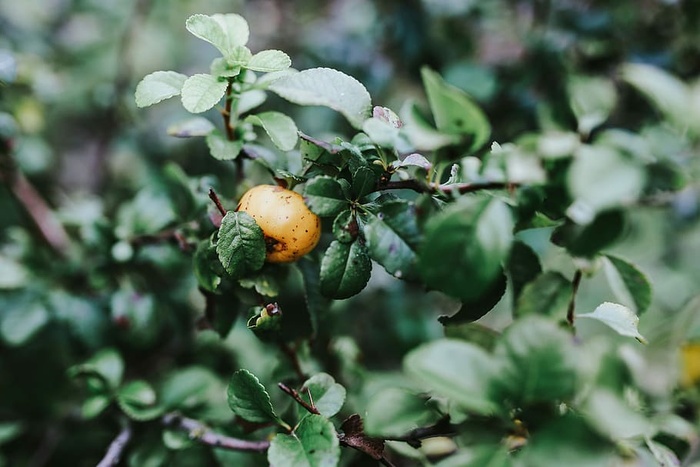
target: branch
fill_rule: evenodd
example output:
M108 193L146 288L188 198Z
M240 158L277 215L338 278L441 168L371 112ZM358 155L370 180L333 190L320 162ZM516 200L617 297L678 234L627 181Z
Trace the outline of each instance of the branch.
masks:
M384 438L388 441L397 441L404 442L417 449L420 448L423 439L441 436L455 436L457 433L456 426L450 423L449 416L444 417L434 424L429 426L416 428L410 431L403 436L391 438Z
M519 185L515 183L503 182L462 183L454 184L445 186L432 184L426 184L413 179L408 180L389 181L376 187L375 191L379 191L399 189L408 189L419 193L440 194L450 195L451 194L464 194L484 190L493 190L504 189L511 190Z
M576 297L582 278L582 269L577 269L572 280L572 295L568 307L567 314L566 318L569 325L573 328L575 319L574 315L575 309L575 301Z
M224 216L226 215L227 211L223 206L218 196L212 187L211 189L210 187L208 194L209 198L214 202L221 215Z
M229 79L227 87L225 93L225 108L221 113L223 118L226 136L228 141L235 141L235 136L233 128L231 126L232 105L233 99L232 92L232 88L233 80Z
M97 467L110 467L117 466L119 463L122 455L130 440L132 435L132 428L127 424L112 442L102 460L98 463Z
M270 445L270 441L257 441L245 440L231 437L214 432L200 422L196 420L184 417L178 414L166 414L161 420L166 427L179 429L188 432L189 438L200 443L213 447L236 451L253 452L257 452L261 453L267 451Z
M312 404L310 404L303 400L298 392L294 389L289 387L283 383L279 382L278 386L280 389L291 397L299 404L306 409L309 413L320 415L320 413L316 407Z

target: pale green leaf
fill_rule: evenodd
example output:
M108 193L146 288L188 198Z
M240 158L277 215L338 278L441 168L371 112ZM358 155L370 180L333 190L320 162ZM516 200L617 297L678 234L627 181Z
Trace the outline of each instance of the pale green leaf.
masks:
M157 71L146 76L138 83L135 93L135 100L138 107L146 107L160 102L166 99L179 95L184 84L188 76L172 71Z
M197 37L210 43L216 47L226 59L229 59L237 47L245 46L248 41L249 35L249 27L247 22L242 16L235 14L216 14L209 16L201 14L195 14L187 19L186 23L186 27L188 31Z
M227 85L227 81L220 81L214 76L207 74L196 74L187 79L182 88L181 95L182 103L186 110L192 113L200 113L210 109L216 105L223 97L226 91Z
M253 55L245 66L245 68L255 71L264 72L276 72L285 70L291 66L291 58L285 53L278 50L264 50Z
M262 127L276 146L283 151L290 151L295 147L298 139L298 130L294 120L282 113L273 111L269 111L253 115L248 116L245 121Z
M633 311L622 305L609 302L604 302L596 308L593 312L582 314L577 314L575 318L587 318L596 320L605 324L614 330L619 334L623 336L632 337L645 344L647 340L639 333L638 328L639 319Z

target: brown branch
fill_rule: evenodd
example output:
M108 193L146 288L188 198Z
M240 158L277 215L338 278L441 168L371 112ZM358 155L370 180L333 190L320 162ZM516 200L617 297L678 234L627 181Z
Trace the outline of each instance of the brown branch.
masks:
M132 428L127 424L109 446L105 455L101 461L97 465L97 467L113 467L118 465L123 453L127 446L132 436Z
M404 442L417 449L421 446L423 439L441 436L455 436L457 433L455 425L451 424L448 416L444 417L434 424L429 426L415 428L402 436L390 438L385 438L386 441L397 441Z
M4 182L27 213L45 243L62 256L66 254L70 244L69 236L51 208L41 195L26 177L15 168L9 156L5 156L0 169L0 181Z
M575 301L576 297L582 278L582 271L579 269L577 269L572 280L572 295L568 306L567 313L567 317L566 317L568 324L572 327L574 326L575 314Z
M303 400L299 392L294 389L289 387L283 383L279 382L278 386L280 389L291 397L299 404L306 409L309 413L320 415L320 413L316 407L312 404L310 404Z
M184 417L178 414L167 414L162 419L163 424L167 427L182 430L187 432L190 439L209 446L219 448L236 451L253 452L266 452L270 445L270 442L265 440L257 441L245 440L231 437L214 432L200 422L196 420Z
M225 105L224 109L221 113L223 118L226 136L228 141L235 141L235 135L234 130L231 125L232 107L233 98L232 93L232 86L233 82L230 78L224 95L225 97Z
M510 190L519 185L514 183L504 182L461 183L444 186L431 184L426 184L414 179L405 180L391 181L381 184L376 187L375 191L380 191L400 189L408 189L419 193L440 194L450 195L451 194L464 194L484 190L498 190L505 189Z
M209 198L214 202L221 215L224 216L226 215L227 211L223 206L218 196L212 187L211 189L210 187L208 194Z

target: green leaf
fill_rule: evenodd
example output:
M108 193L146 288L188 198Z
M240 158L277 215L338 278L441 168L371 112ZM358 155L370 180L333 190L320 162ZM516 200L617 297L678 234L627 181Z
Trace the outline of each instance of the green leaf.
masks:
M200 14L196 14L187 18L186 25L187 30L195 36L210 43L216 47L228 61L235 54L238 47L245 46L248 41L249 35L249 29L247 21L241 16L236 14L216 14L209 16Z
M0 316L0 336L7 345L12 346L19 346L24 344L48 324L50 317L49 313L44 304L36 301L22 307L18 307L7 310Z
M629 63L622 66L620 75L622 79L637 89L679 129L685 131L688 125L687 119L691 105L690 93L687 85L671 74L655 66L638 63Z
M26 284L30 277L29 271L20 263L12 259L0 255L0 290L5 289L14 289L22 287Z
M357 238L359 231L358 223L356 218L351 209L346 209L336 216L333 223L332 230L335 239L342 243L351 243Z
M0 422L0 445L4 444L16 438L24 431L22 424L18 422L13 422Z
M374 171L368 167L363 166L354 171L352 178L351 191L354 199L358 200L364 197L374 191L378 178L378 177Z
M214 292L218 287L221 282L221 276L223 272L219 266L218 257L215 246L207 239L199 243L193 256L193 270L198 286L209 292Z
M515 312L516 316L535 315L541 315L553 317L558 317L563 319L566 315L571 298L573 294L573 289L571 281L558 272L552 271L548 271L541 274L533 281L526 285L516 303Z
M183 138L206 136L212 132L215 128L214 124L209 120L203 117L193 117L186 120L169 126L167 130L168 135Z
M320 281L321 293L330 298L341 299L348 298L360 292L366 285L371 275L372 264L366 248L358 241L351 243L342 243L334 240L326 251L321 264Z
M592 427L596 428L598 432L614 440L626 439L652 435L657 431L651 421L628 405L622 398L608 389L596 387L588 395L581 408L582 413Z
M334 427L330 421L320 415L310 414L302 419L291 435L277 434L272 440L267 456L268 462L275 467L329 467L338 465L340 457L340 451L339 442Z
M103 394L98 394L87 397L81 406L81 415L86 420L90 420L100 415L110 404L112 402L110 397Z
M136 105L141 108L155 104L178 95L180 95L183 86L188 77L185 75L172 71L157 71L144 77L138 84L136 88L135 95Z
M297 265L302 275L304 283L304 296L308 312L312 333L316 332L318 326L319 316L322 316L328 309L330 305L330 300L322 295L320 291L320 264L316 259L308 255L298 260Z
M219 378L207 368L199 366L193 366L182 368L169 374L160 387L159 391L161 404L166 408L170 410L177 409L181 410L195 407L208 402L207 397L208 396L207 389L219 385Z
M327 68L312 68L277 79L270 85L269 90L296 104L303 105L319 105L328 107L341 113L357 129L361 129L364 121L371 113L371 97L363 85L354 78L339 71Z
M149 406L156 403L156 395L155 391L150 384L145 381L140 380L136 380L130 382L119 388L117 396L123 403L127 403L133 405Z
M586 224L592 221L596 213L615 207L630 204L638 199L646 183L646 173L642 165L637 161L627 157L616 150L601 146L584 145L580 147L573 162L568 171L567 182L570 194L575 201L567 211L567 215L579 224Z
M219 237L216 248L219 259L228 273L235 277L240 277L247 272L259 270L263 266L266 255L266 250L263 233L253 218L245 212L236 212L230 211L223 217L219 232Z
M639 319L633 311L622 305L609 302L604 302L596 308L593 312L582 314L577 314L575 318L587 318L596 320L605 324L614 330L619 334L623 336L633 337L642 343L646 343L646 339L639 333L638 328Z
M563 400L573 397L576 390L576 362L571 335L552 322L539 317L531 316L517 321L505 331L494 351L494 355L502 364L498 371L498 382L499 393L502 398L512 400L515 404L520 406L540 402Z
M98 376L108 383L110 389L116 389L121 383L124 370L124 362L120 354L115 349L107 348L99 351L91 358L83 364L72 367L69 371L69 375L73 377L93 374Z
M650 451L660 466L669 467L679 466L683 465L681 461L673 450L662 444L654 441L648 437L645 440L645 441ZM697 463L691 464L697 467Z
M421 113L416 103L412 101L408 101L401 109L401 115L404 125L401 130L412 144L417 150L432 151L443 147L457 144L460 139L460 135L445 134L438 131L429 124L426 119Z
M584 135L588 135L594 129L606 121L616 104L617 96L613 83L608 79L602 77L588 76L576 76L569 80L568 87L568 91L571 108L578 122L578 132Z
M279 50L264 50L253 55L245 66L246 69L262 72L274 72L286 70L291 66L291 59L287 54Z
M326 373L319 373L309 378L302 386L310 391L313 402L315 406L321 414L326 417L331 417L339 412L345 401L346 395L346 391L344 387L336 382L334 378Z
M623 302L628 304L634 308L637 314L641 314L647 309L651 302L652 292L651 285L646 275L639 270L636 266L618 257L610 255L605 255L604 267L608 282L616 296Z
M295 147L298 139L298 130L296 125L292 119L286 115L279 112L271 111L248 116L245 121L262 127L276 146L283 151L290 151Z
M500 200L482 196L465 196L431 219L426 226L425 237L419 249L419 270L428 286L468 302L480 297L485 289L489 288L502 274L502 263L507 259L512 241L513 220L508 207ZM450 267L444 267L449 260Z
M530 282L537 278L542 271L542 268L537 254L526 243L519 241L514 241L507 264L508 274L510 278L513 290L513 300L517 301L524 287Z
M206 140L211 156L218 160L233 160L237 158L243 147L243 142L239 140L237 141L229 141L222 135L217 130L207 135Z
M320 176L311 180L306 184L304 192L304 198L311 211L322 217L330 217L335 216L349 207L349 203L340 184L333 178L326 176Z
M440 316L438 319L444 326L476 321L481 318L494 308L504 295L507 287L507 280L505 275L501 274L500 278L493 283L490 288L486 290L478 297L472 300L462 302L462 306L458 312L451 316Z
M220 81L215 77L209 74L195 74L187 79L182 87L181 96L182 103L186 110L192 113L200 113L208 110L215 106L224 96L228 85L226 81Z
M457 340L447 339L443 339L424 345L410 352L404 359L404 368L407 373L416 379L427 389L447 398L461 407L471 412L479 414L491 414L497 411L497 405L491 398L491 385L498 369L493 358L478 346Z
M365 425L365 431L371 436L376 436L388 438L402 436L414 429L431 424L436 418L436 412L430 409L426 403L426 397L421 397L404 389L393 387L387 387L372 395L366 408Z
M233 412L245 420L256 423L265 423L278 420L271 403L270 397L264 386L259 382L258 378L247 370L242 369L235 372L230 381L227 392L228 405Z
M475 150L487 143L491 132L491 127L484 113L472 99L463 91L445 82L440 75L428 68L423 66L421 73L429 104L438 130L451 135L472 135L470 149Z
M403 200L396 199L382 204L377 212L368 214L364 219L363 226L363 231L369 253L372 258L380 264L391 274L399 278L414 279L418 276L416 251L421 239L421 234L418 226L415 205Z
M552 242L567 249L571 255L582 257L593 257L612 244L623 234L625 226L625 218L623 210L610 210L598 214L591 223L582 226L569 221L554 230L552 234Z

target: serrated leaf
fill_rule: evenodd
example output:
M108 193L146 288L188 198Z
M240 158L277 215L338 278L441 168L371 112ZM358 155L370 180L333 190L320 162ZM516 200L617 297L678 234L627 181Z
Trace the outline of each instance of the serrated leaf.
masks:
M385 268L388 272L396 277L406 279L414 279L418 276L417 265L418 260L416 250L421 240L421 235L418 225L415 204L396 199L382 204L377 212L366 216L363 223L363 231L369 253L371 257Z
M267 456L268 462L275 467L330 467L338 464L340 456L339 441L332 423L321 415L309 414L301 420L291 435L277 434L272 440Z
M242 369L235 372L230 381L227 392L227 397L228 405L235 414L248 421L256 423L264 423L278 420L271 403L270 397L264 386L260 382L257 377L247 370Z
M497 409L497 405L490 397L492 381L496 374L497 368L492 357L478 346L465 342L449 339L443 339L424 345L412 351L405 357L403 365L406 372L417 380L429 390L447 398L466 410L478 414L493 414Z
M377 174L371 169L369 167L361 166L353 172L351 187L351 191L354 199L358 200L371 193L374 191L378 178Z
M264 50L253 55L245 66L247 69L266 73L282 71L288 69L291 65L291 59L287 54L279 50Z
M419 248L419 271L428 286L446 293L467 302L480 297L484 289L489 288L502 274L502 263L507 259L513 238L513 219L507 206L500 200L483 196L471 196L462 198L431 219L426 226L424 239ZM449 258L450 267L446 267L445 261Z
M137 106L141 108L149 106L160 102L166 99L179 95L184 84L188 77L186 75L172 71L157 71L146 76L138 83L135 93L135 101Z
M310 378L304 383L303 387L309 390L314 404L320 414L326 417L331 417L339 412L345 401L346 395L346 391L344 387L336 382L334 378L326 373L318 373Z
M298 139L298 130L294 120L282 113L273 111L269 111L246 117L245 121L262 127L276 146L283 151L290 151L295 147Z
M342 243L334 240L326 251L321 264L320 281L321 293L330 298L341 299L348 298L360 292L366 285L371 275L371 261L365 246L357 241L350 243Z
M242 16L235 14L215 14L210 16L199 14L195 14L187 19L186 24L187 30L195 36L210 43L216 47L226 59L230 59L238 47L245 46L249 38L249 27L247 22Z
M650 282L646 276L634 265L618 257L610 255L605 255L604 267L608 282L618 299L634 307L637 314L641 314L647 309L651 302L652 291Z
M168 135L181 138L188 138L193 137L206 136L212 132L215 128L214 124L209 120L203 117L194 117L172 125L167 128Z
M217 243L216 250L220 261L228 273L235 277L239 277L248 272L259 270L263 266L266 255L266 250L263 232L253 218L245 212L237 212L229 211L222 220Z
M326 217L335 216L349 207L349 203L339 182L331 177L321 176L312 179L306 184L304 192L304 200L312 212L322 217Z
M210 153L216 160L233 160L237 158L243 147L243 141L229 141L217 131L207 134L206 140Z
M226 81L220 81L215 77L209 74L195 74L187 79L182 86L181 95L182 103L186 110L192 113L201 113L210 109L216 105L224 96L228 85Z
M303 105L319 105L328 107L337 111L347 118L354 128L360 129L365 119L369 117L371 112L371 98L365 87L354 78L339 71L327 68L312 68L290 75L279 78L270 85L269 90L296 104Z
M596 320L605 324L614 330L620 335L625 336L632 337L645 344L647 340L639 333L638 328L639 319L633 311L622 305L609 302L604 302L596 308L593 312L581 314L577 314L575 318L587 318Z
M535 279L527 284L524 288L516 303L515 312L516 316L523 316L532 314L563 318L565 317L573 292L572 282L558 272L548 271L541 274Z
M491 127L484 113L472 99L463 91L445 82L441 76L427 67L421 68L421 74L428 99L438 131L453 135L468 135L472 137L470 149L475 150L487 143L491 132Z
M571 398L575 392L577 378L576 363L572 340L569 334L554 323L541 317L532 316L518 320L504 332L494 351L494 356L502 364L498 370L499 397L512 400L520 406L533 403Z

